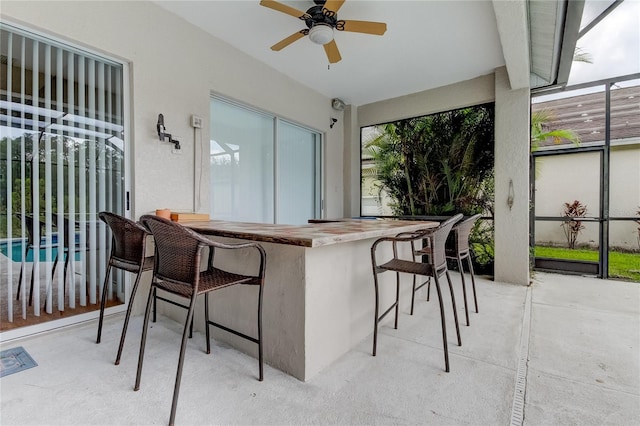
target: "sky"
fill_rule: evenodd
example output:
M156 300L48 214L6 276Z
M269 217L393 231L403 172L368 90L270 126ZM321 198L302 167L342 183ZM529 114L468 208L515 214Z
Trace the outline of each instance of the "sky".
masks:
M640 0L624 0L618 7L577 41L577 46L590 55L593 63L573 62L567 86L597 81L609 78L623 76L640 72ZM614 0L586 0L582 19L581 28L587 25L611 4ZM604 91L604 85L589 88L540 96L532 98L533 103L544 102L550 100L590 93ZM640 79L615 84L619 87L624 87L640 85Z
M592 56L593 64L576 62L572 64L568 85L572 85L640 72L640 0L626 0L590 31L577 41L577 45ZM581 27L583 27L609 5L613 1L586 0Z

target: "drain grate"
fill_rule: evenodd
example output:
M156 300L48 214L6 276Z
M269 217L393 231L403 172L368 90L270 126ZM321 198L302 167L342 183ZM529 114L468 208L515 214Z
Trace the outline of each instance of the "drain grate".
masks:
M529 343L531 315L531 287L527 287L524 312L522 322L522 331L520 345L519 357L516 375L516 379L512 406L510 426L522 426L524 421L524 412L526 385L528 366Z

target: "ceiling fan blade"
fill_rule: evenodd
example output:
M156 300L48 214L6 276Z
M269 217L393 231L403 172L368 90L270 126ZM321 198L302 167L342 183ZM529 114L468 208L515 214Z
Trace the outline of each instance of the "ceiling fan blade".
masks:
M302 30L300 31L295 33L277 43L271 47L271 50L278 51L279 51L284 48L303 37L307 34L307 30Z
M284 4L274 0L261 0L260 5L264 6L283 13L288 14L297 18L302 19L307 19L311 17L305 12L299 10L295 8Z
M326 52L329 63L336 63L340 61L342 59L339 50L335 41L336 40L332 40L332 41L324 45L325 52Z
M335 13L337 13L345 1L346 0L327 0L324 5L323 8L331 11Z
M386 31L387 27L386 23L365 21L347 20L342 21L338 21L338 25L336 28L339 30L377 35L383 35Z

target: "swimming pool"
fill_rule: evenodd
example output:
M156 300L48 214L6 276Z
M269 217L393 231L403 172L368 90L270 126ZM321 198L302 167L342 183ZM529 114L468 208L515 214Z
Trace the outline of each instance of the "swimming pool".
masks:
M6 257L9 257L9 246L12 250L11 257L12 262L23 262L24 250L21 240L12 240L10 241L4 241L0 242L0 253ZM39 261L43 262L47 260L46 255L47 250L42 247L39 251ZM29 250L25 262L33 262L34 258L34 250ZM58 251L57 248L51 248L51 260L53 261L56 257ZM57 235L52 235L52 242L55 246L57 242ZM76 253L75 260L80 260L80 253ZM79 235L76 235L76 244L79 244ZM46 243L43 239L43 244L47 244Z

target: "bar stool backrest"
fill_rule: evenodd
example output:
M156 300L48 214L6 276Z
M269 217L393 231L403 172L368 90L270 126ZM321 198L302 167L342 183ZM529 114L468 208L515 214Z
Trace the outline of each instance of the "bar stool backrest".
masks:
M37 222L39 229L39 236L41 239L44 235L44 224L38 219L34 219L34 215L26 214L24 216L27 234L27 246L40 246L35 243L34 237L35 233L35 223ZM15 215L20 222L23 216L22 214L16 213Z
M154 273L158 279L171 282L192 286L198 282L202 249L206 246L211 246L213 242L205 239L193 231L179 224L166 219L151 215L146 215L141 218L142 223L150 230L154 237L155 245L155 264Z
M481 216L481 214L477 214L461 221L454 226L450 238L446 247L447 251L446 256L455 257L458 253L462 255L468 253L470 248L469 245L469 237L475 223Z
M440 224L438 227L431 231L431 236L430 241L432 245L431 250L432 255L431 260L432 264L436 271L440 271L441 269L446 268L446 261L445 248L447 239L453 227L463 216L462 214L456 214Z
M146 245L147 236L150 235L149 231L142 225L134 221L110 212L100 212L98 215L99 219L106 223L112 232L111 262L120 262L129 265L135 269L124 268L127 270L136 271L138 267L145 259ZM122 267L119 264L115 266Z

